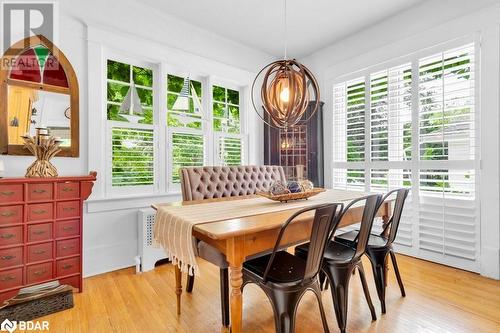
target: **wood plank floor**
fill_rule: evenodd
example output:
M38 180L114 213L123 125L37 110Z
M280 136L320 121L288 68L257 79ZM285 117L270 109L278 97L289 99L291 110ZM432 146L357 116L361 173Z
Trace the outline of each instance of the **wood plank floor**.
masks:
M174 270L170 264L159 266L153 271L137 275L132 268L117 271L85 279L84 283L85 293L75 295L75 308L39 319L50 321L50 332L190 332L220 332L220 310L217 268L200 260L202 276L196 280L193 294L183 293L182 312L181 316L176 315L174 288ZM368 272L368 281L379 319L372 322L368 307L364 298L358 276L353 276L351 282L347 332L462 332L487 333L500 332L500 282L471 273L404 256L398 256L402 276L407 292L407 298L401 298L398 287L391 269L386 299L387 305L387 315L380 315L380 307L372 277ZM275 332L271 307L263 292L255 285L245 287L243 323L244 332ZM299 307L297 318L297 332L321 332L322 328L317 304L312 294L306 293ZM329 291L322 294L331 332L338 332ZM365 271L371 272L369 263L364 261Z

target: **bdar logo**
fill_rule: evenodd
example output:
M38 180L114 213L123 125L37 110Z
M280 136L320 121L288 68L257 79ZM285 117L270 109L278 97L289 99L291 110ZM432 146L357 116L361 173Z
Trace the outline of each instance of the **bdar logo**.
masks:
M17 326L17 323L14 321L10 321L9 319L5 319L0 325L0 330L3 331L7 331L11 333L14 332Z

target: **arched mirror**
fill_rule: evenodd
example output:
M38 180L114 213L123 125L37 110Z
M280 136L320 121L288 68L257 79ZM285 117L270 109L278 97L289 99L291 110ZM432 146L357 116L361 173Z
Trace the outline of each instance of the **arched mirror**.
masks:
M79 92L78 83L74 70L65 55L44 36L33 36L20 41L7 50L1 59L0 78L0 153L12 155L32 155L29 151L23 147L23 135L34 135L37 127L45 127L49 129L51 135L60 138L62 151L56 156L79 157Z

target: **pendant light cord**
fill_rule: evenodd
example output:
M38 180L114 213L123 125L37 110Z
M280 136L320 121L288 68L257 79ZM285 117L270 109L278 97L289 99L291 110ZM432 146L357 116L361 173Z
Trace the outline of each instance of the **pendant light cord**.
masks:
M284 35L285 47L284 58L286 61L287 57L287 0L284 0Z

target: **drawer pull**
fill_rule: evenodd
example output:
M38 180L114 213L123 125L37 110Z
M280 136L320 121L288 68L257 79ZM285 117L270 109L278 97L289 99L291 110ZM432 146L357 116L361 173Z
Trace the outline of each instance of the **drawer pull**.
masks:
M40 210L34 210L33 213L38 215L42 214L47 213L47 210L43 210L44 209Z
M47 192L46 190L42 189L37 189L33 190L33 193L35 193L39 194Z
M44 274L48 271L45 270L41 270L43 271L37 271L33 272L34 275L39 276Z
M14 237L15 235L11 233L9 234L4 234L0 235L0 238L5 239L10 239Z
M69 269L73 267L73 265L69 264L65 264L61 267L64 269Z
M10 276L5 276L0 278L0 281L7 281L14 280L15 278L15 277L8 275Z
M74 248L74 245L69 245L71 246L63 246L62 248L63 250L70 249Z
M10 260L16 258L16 256L12 255L8 255L0 257L0 259L5 260Z
M8 211L0 213L0 216L4 217L8 217L15 216L16 214L16 212L14 211Z
M72 192L73 190L73 188L69 187L64 187L62 190L62 191L67 192Z
M64 231L69 231L75 229L71 226L66 226L62 228Z
M34 253L35 254L39 255L42 254L46 253L46 251L44 250L35 250Z
M43 230L36 230L38 231L34 231L33 234L37 235L41 235L45 233L47 231Z
M64 207L63 210L66 211L71 211L75 210L75 207Z
M16 193L13 191L2 191L1 190L0 195L9 196L10 196Z

